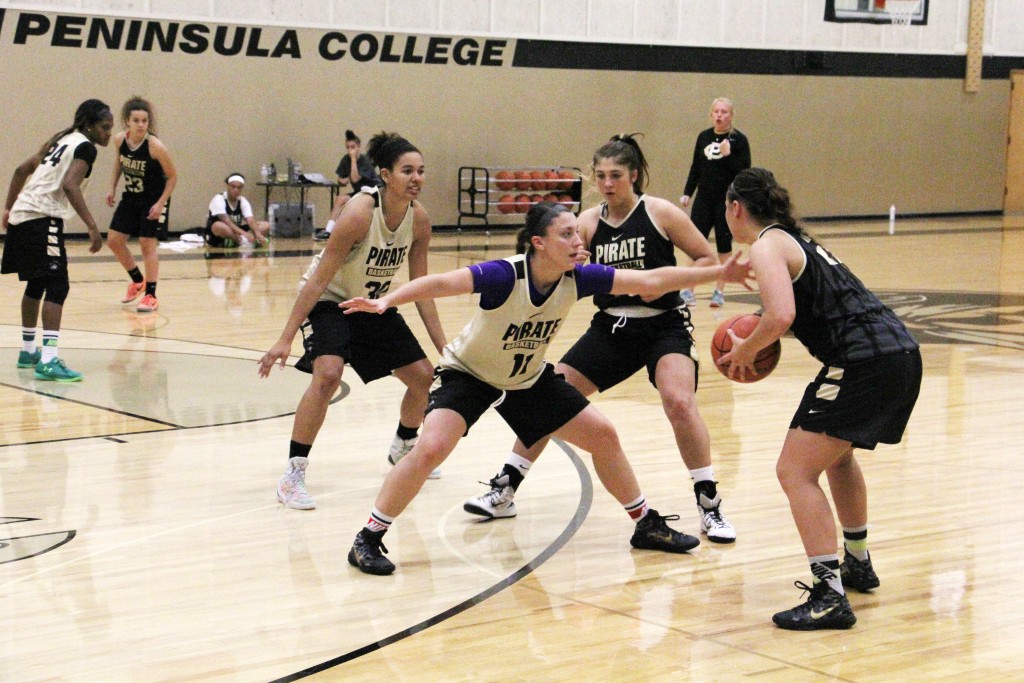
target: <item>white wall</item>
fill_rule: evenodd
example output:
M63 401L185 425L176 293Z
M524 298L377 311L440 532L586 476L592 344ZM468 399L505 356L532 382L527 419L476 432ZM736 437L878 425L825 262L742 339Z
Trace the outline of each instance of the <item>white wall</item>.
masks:
M943 54L965 54L969 0L930 0L928 25L897 29L886 26L823 22L824 0L375 0L86 0L30 0L14 3L0 2L0 6L53 11L79 11L94 14L109 13L147 18L201 19L268 25L359 28L367 30L580 40L592 42L646 43L692 46L770 48L875 52L880 51ZM1024 0L986 0L985 55L1024 56Z

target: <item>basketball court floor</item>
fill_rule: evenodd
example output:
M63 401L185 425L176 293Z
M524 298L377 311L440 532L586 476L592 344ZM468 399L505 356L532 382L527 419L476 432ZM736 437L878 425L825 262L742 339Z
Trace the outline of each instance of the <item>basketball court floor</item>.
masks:
M1015 679L1024 657L1018 629L1024 626L1024 422L1019 411L1024 362L1024 219L974 217L899 221L893 236L884 222L815 223L808 226L906 321L922 344L925 372L922 394L903 443L860 454L870 493L870 549L883 585L871 595L850 595L859 622L850 632L787 632L772 626L771 614L803 601L793 582L811 577L774 468L791 413L818 366L793 338L783 338L782 362L771 377L750 386L730 383L705 363L697 397L711 433L716 476L739 540L725 546L705 542L689 555L672 556L629 548L632 523L595 477L589 455L553 441L519 491L517 519L483 522L463 512L463 500L481 494L513 445L512 433L492 410L475 426L386 536L397 571L391 578L362 575L344 560L388 468L385 456L397 422L402 385L392 378L366 385L347 372L311 456L307 483L319 506L313 511L286 510L275 500L275 484L286 463L292 415L309 377L289 367L259 380L255 361L276 340L292 305L297 283L318 245L307 238L274 240L271 250L161 250L160 310L144 315L118 303L128 280L108 250L89 256L82 241L70 244L72 288L64 313L60 355L86 379L66 386L34 380L32 370L17 370L22 286L11 275L0 279L0 404L4 415L0 455L0 678L7 681L335 681L854 681ZM678 529L697 534L694 496L656 392L641 374L594 400L616 425L646 496L662 514L679 514ZM435 234L430 266L439 272L512 253L512 234ZM703 359L719 319L758 308L756 295L727 290L727 306L716 313L704 288L693 314ZM449 340L469 321L476 298L466 296L437 302ZM579 303L548 356L554 362L585 329L594 306ZM430 345L412 305L403 312L427 349Z

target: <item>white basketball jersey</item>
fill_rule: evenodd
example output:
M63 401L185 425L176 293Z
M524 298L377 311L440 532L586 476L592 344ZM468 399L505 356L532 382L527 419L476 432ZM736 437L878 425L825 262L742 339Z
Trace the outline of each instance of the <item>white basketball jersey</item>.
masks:
M499 389L506 390L526 389L532 386L540 376L545 365L544 356L567 314L578 298L574 271L568 271L559 281L546 300L538 306L530 300L528 260L524 254L505 259L515 267L516 281L513 290L504 303L496 309L486 310L480 308L455 340L445 346L439 366L463 371Z
M44 217L51 217L69 219L75 214L63 189L62 184L74 158L74 152L81 143L93 144L81 132L73 131L58 139L49 149L19 194L11 210L10 219L11 223L19 223ZM84 191L88 183L87 179L80 188Z
M321 296L321 300L341 302L357 297L376 299L387 293L395 276L406 259L413 237L414 210L411 203L402 221L394 232L388 229L384 217L378 190L374 188L362 190L374 197L375 205L367 234L361 242L354 244L341 266ZM311 277L323 255L322 250L313 260L303 277L303 285Z

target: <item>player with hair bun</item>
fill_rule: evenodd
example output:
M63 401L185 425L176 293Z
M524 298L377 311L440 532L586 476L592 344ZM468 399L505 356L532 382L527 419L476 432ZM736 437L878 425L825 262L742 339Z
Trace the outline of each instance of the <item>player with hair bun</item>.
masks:
M778 627L794 630L846 629L857 622L843 586L866 593L880 585L867 549L867 493L864 477L854 453L855 448L873 450L878 443L900 442L921 388L922 362L918 344L902 322L847 267L803 230L795 220L789 194L766 168L741 170L727 190L725 209L729 228L738 242L750 245L750 261L759 284L763 310L759 323L744 340L729 331L733 348L718 360L719 365L729 364L728 374L741 377L752 370L757 353L789 330L824 367L807 387L791 423L775 470L786 495L814 577L811 586L796 581L796 586L810 593L807 602L773 616ZM834 514L818 481L825 472L844 536L845 558L839 563Z
M353 196L322 251L314 257L303 278L303 283L281 336L259 362L259 374L265 378L277 361L284 368L295 336L308 318L313 334L305 340L306 352L295 367L312 373L312 381L300 401L295 415L286 469L277 486L277 499L288 508L306 510L315 508L315 502L306 487L305 474L312 445L324 421L329 403L339 388L344 367L347 362L365 384L394 374L407 388L401 404L399 425L388 453L390 463L398 463L415 445L433 375L433 367L396 307L388 309L384 315L344 315L337 304L358 296L377 301L386 294L403 263L407 262L411 281L426 276L431 227L429 216L418 200L426 177L422 155L414 145L396 133L380 133L370 139L368 154L381 171L382 186ZM446 341L433 300L417 303L418 311L432 342L440 353Z

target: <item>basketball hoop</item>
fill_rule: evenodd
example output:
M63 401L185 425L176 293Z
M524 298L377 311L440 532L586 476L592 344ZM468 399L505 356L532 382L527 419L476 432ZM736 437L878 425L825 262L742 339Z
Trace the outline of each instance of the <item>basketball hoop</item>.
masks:
M884 7L891 20L892 26L896 29L906 28L911 26L912 22L919 10L920 0L886 0Z

